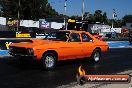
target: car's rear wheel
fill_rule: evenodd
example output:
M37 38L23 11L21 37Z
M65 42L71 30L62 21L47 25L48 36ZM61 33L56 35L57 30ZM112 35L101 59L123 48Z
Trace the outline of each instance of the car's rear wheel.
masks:
M41 59L42 67L44 69L49 70L53 69L56 65L56 57L53 53L47 52L49 53L44 54Z
M91 58L93 62L99 62L99 61L101 58L101 50L99 49L95 49L92 54Z

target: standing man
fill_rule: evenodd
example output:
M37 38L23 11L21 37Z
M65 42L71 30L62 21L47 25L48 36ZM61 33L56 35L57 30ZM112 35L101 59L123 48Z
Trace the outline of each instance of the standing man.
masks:
M131 45L132 43L132 32L130 32L129 35L129 41Z

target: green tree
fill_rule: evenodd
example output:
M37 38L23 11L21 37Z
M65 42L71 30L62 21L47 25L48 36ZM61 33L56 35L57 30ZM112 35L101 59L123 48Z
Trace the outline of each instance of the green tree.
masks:
M108 22L107 13L105 12L100 11L102 10L96 10L94 14L92 14L89 12L85 12L84 15L84 19L87 20L88 20L93 23L98 22L107 24Z
M124 22L132 22L132 15L126 15L122 18Z
M122 20L116 20L114 24L114 27L117 28L121 28L122 26Z
M75 15L71 16L70 19L72 19L81 20L81 16Z
M108 23L107 13L105 11L103 14L103 21L105 24L109 24Z
M103 20L102 11L100 10L96 10L94 14L94 19L95 17L96 22L103 22Z
M40 18L53 17L57 17L60 15L55 11L56 10L52 8L48 2L48 0L20 0L20 3L21 3L19 7L19 3L18 5L19 1L19 0L1 0L2 6L4 7L3 12L4 12L4 16L8 17L15 18L17 19L18 9L20 13L20 19L29 19L38 20Z
M90 12L85 12L84 15L84 20L89 20L89 18Z

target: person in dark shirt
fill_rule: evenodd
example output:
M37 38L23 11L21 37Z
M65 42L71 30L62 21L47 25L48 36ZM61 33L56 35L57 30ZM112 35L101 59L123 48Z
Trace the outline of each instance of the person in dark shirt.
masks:
M132 33L130 33L129 36L129 41L131 45L132 43Z

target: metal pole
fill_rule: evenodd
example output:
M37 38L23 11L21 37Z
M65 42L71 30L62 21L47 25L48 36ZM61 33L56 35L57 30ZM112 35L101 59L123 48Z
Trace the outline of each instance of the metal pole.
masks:
M82 20L85 18L83 17L84 15L84 0L82 0Z
M112 15L112 29L114 26L114 22L116 13L114 8L113 10Z
M18 14L17 25L17 31L19 31L19 23L20 17L20 13L19 8L20 10L20 3L21 5L20 0L19 1L18 6L19 6L18 10Z
M112 27L113 29L113 25L114 17L114 12L112 12Z
M112 29L113 27L113 18L112 20Z
M66 12L67 8L66 10L67 4L67 0L65 0L64 9L65 9L64 16L65 14L64 18L64 22L66 30L67 30L67 26L66 17Z

